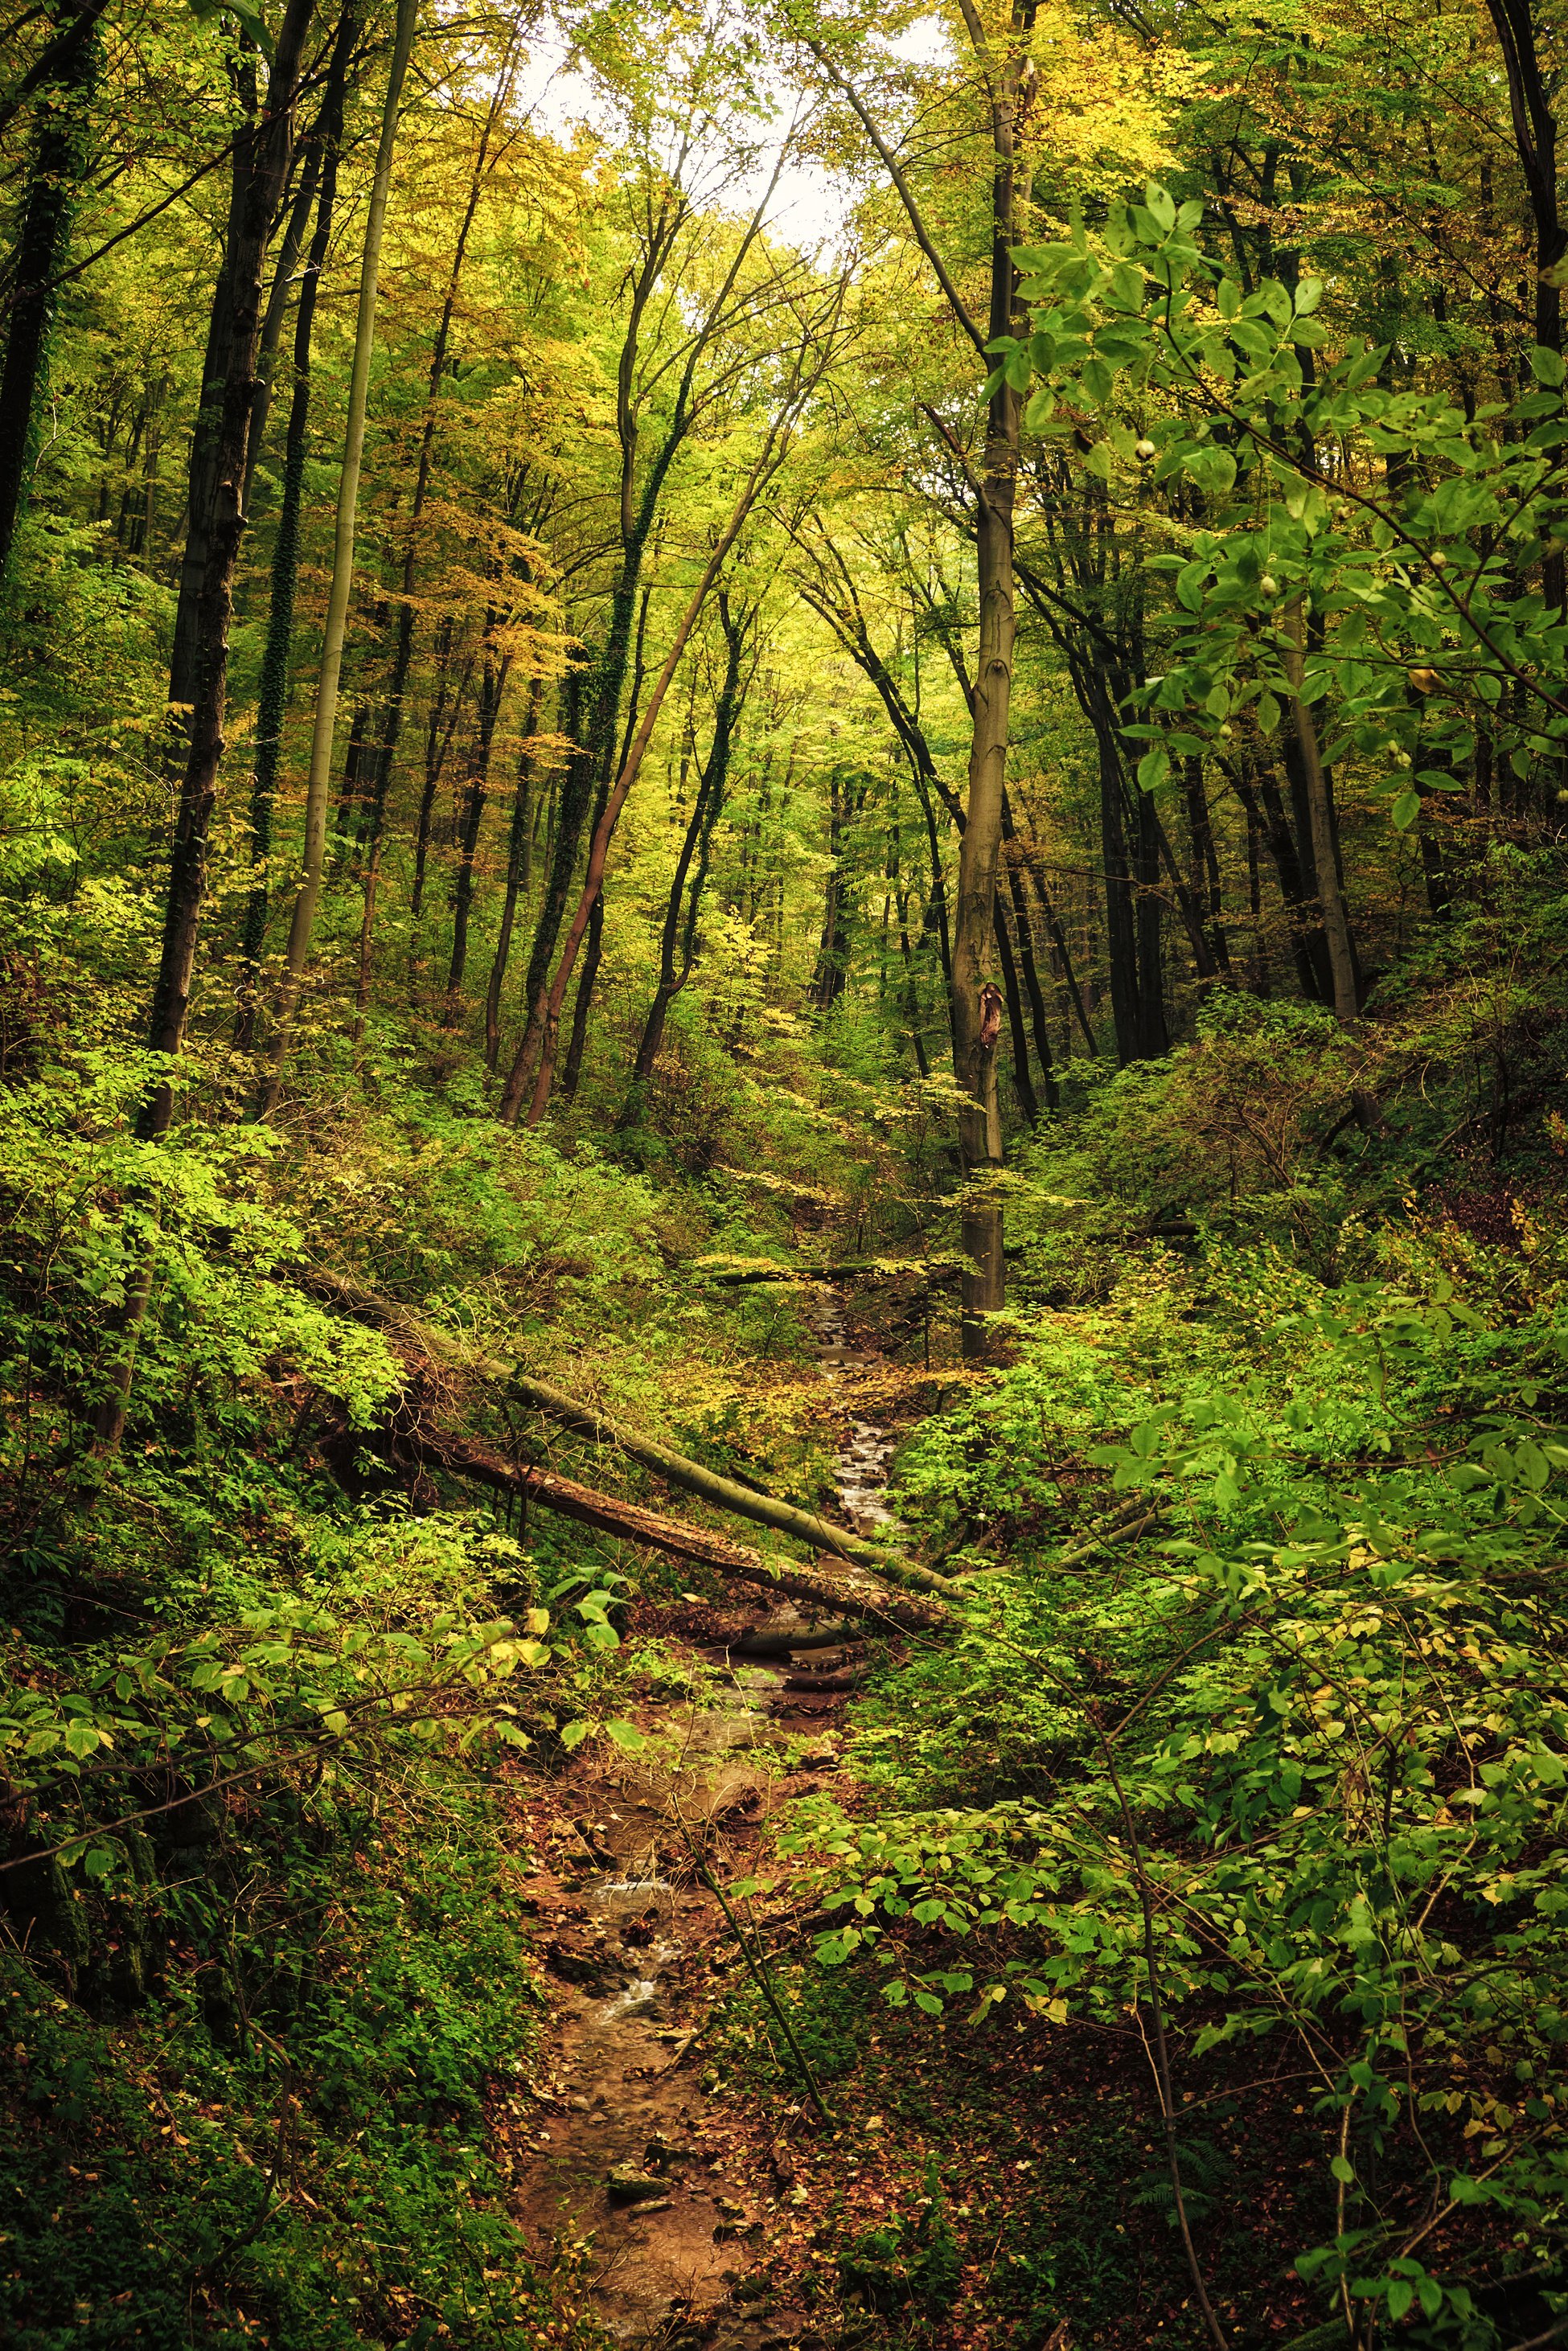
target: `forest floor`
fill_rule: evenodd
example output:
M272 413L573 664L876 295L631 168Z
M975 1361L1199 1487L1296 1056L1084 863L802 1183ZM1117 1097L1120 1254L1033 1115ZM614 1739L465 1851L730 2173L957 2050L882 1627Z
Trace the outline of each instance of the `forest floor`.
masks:
M812 1960L800 1902L745 1894L800 1800L824 1791L849 1814L866 1808L853 1774L851 1706L864 1680L899 1669L897 1643L812 1648L812 1622L790 1605L736 1612L729 1625L693 1602L633 1607L627 1635L656 1636L692 1667L697 1691L669 1699L653 1681L630 1710L649 1743L633 1758L583 1749L552 1777L516 1771L507 1808L530 1869L519 1895L537 1924L551 2011L531 2075L497 2102L493 2126L525 2234L559 2279L582 2278L583 2310L621 2345L725 2351L851 2351L895 2344L967 2351L1021 2342L1071 2351L1071 2328L1052 2318L1069 2284L1100 2307L1093 2341L1119 2347L1191 2339L1190 2287L1146 2187L1157 2172L1146 2058L1134 2035L1071 2033L1032 2017L968 2032L882 2009L864 1981L831 1980ZM817 1319L841 1516L864 1531L884 1519L887 1474L898 1439L883 1418L915 1410L921 1385L882 1356L869 1299L863 1320L837 1304ZM1237 2276L1222 2308L1251 2304L1249 2340L1286 2340L1311 2321L1312 2304L1286 2262L1291 2216L1259 2213L1252 2249L1279 2234L1278 2279ZM800 1652L763 1663L737 1654L740 1640L800 1635ZM756 1985L760 1975L797 2035L792 2050Z
M752 1869L784 1807L838 1775L842 1712L864 1669L865 1643L821 1647L817 1623L789 1604L755 1608L727 1625L696 1601L677 1608L638 1605L632 1629L674 1641L700 1670L704 1700L673 1707L650 1696L636 1711L648 1750L611 1765L584 1753L549 1783L517 1776L511 1815L538 1867L520 1888L524 1906L538 1918L553 2018L533 2077L497 2116L523 2226L540 2252L590 2245L589 2306L618 2341L733 2345L736 2351L826 2351L801 2283L810 2269L815 2199L801 2177L826 2133L809 2095L737 2108L704 2073L705 2048L727 1980L737 1970L768 1970L767 1932L716 1892ZM852 1348L837 1311L820 1316L825 1407L840 1437L834 1487L844 1519L863 1531L881 1520L894 1439L868 1416L880 1358ZM737 1656L736 1644L758 1637L795 1651L767 1663Z

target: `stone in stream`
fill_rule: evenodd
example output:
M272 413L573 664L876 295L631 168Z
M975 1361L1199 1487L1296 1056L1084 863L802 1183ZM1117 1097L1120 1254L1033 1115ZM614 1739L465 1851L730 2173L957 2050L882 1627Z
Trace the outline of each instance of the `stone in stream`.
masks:
M666 2198L669 2182L659 2176L641 2170L630 2161L612 2166L606 2176L606 2185L612 2201L618 2204L638 2205Z

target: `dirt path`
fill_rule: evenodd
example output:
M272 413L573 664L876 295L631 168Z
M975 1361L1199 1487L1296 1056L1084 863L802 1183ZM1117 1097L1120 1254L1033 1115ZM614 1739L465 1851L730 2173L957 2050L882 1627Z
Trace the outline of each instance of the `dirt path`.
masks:
M543 1930L546 1968L561 1989L542 2066L529 2087L534 2102L516 2209L537 2250L586 2244L591 2264L591 2307L613 2338L627 2345L711 2345L715 2351L826 2351L804 2313L774 2300L765 2269L769 2235L795 2198L789 2137L810 2126L802 2103L788 2102L763 2158L701 2085L701 2032L722 1977L741 1964L721 1909L699 1874L710 1862L720 1881L740 1873L772 1811L837 1769L837 1728L862 1651L815 1646L812 1623L788 1604L754 1618L755 1628L800 1649L767 1666L742 1663L720 1645L704 1647L715 1703L668 1711L646 1755L585 1769L557 1783L538 1807L536 1849L554 1856L524 1890ZM836 1301L819 1318L827 1408L851 1416L834 1475L844 1513L861 1529L886 1522L885 1484L894 1441L845 1397L846 1370L874 1359L853 1354Z

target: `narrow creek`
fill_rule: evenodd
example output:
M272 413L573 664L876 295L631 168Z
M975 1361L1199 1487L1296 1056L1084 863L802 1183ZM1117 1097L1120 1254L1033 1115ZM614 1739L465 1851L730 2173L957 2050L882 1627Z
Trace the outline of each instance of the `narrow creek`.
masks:
M825 1649L810 1618L785 1602L756 1617L771 1656L766 1666L710 1646L714 1703L675 1709L648 1755L618 1760L571 1783L570 1795L589 1806L556 1834L558 1861L528 1888L540 1919L554 1928L545 1963L559 1984L551 2043L530 2085L534 2104L517 2210L538 2252L585 2244L591 2264L591 2307L611 2336L626 2345L711 2345L717 2351L826 2351L804 2314L776 2303L763 2270L770 2213L791 2196L788 2133L801 2108L786 2105L765 2178L737 2156L721 2112L701 2088L701 2025L724 1974L739 1964L729 1932L697 1865L732 1872L778 1802L817 1785L837 1767L835 1721L853 1680L854 1647ZM878 1360L853 1348L841 1301L827 1292L813 1318L828 1410L849 1418L833 1472L840 1507L860 1532L890 1522L887 1484L895 1439L845 1402L845 1374Z

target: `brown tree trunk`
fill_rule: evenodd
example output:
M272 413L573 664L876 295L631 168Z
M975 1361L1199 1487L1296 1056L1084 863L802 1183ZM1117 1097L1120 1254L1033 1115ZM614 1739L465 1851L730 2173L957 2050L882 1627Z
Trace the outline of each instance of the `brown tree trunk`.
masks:
M506 886L497 943L487 982L486 1009L486 1065L492 1075L497 1070L500 1046L500 1001L508 963L518 899L528 893L530 877L533 807L533 780L538 764L537 741L546 681L538 675L531 682L524 739L519 750L515 799L509 833Z
M243 486L261 324L263 270L267 243L291 155L294 111L304 44L316 0L290 0L277 39L265 108L244 126L235 143L225 257L217 299L227 308L218 340L229 355L214 444L213 526L199 603L195 640L199 684L176 814L160 960L151 1010L149 1044L172 1063L183 1049L205 885L207 844L225 742L228 644L235 577L245 525ZM94 1418L96 1448L110 1453L122 1437L137 1344L154 1276L155 1247L135 1278L120 1317L119 1358ZM143 1140L160 1140L172 1123L173 1077L170 1068L143 1103L137 1128Z
M182 1051L206 875L207 842L225 740L228 644L235 575L246 524L243 493L261 323L263 264L291 152L295 105L304 43L317 0L289 0L272 61L265 106L243 129L235 144L230 208L213 340L224 356L221 401L210 451L211 518L193 630L194 692L189 746L178 802L159 968L154 987L149 1040L154 1050L172 1058ZM165 1075L144 1105L139 1130L150 1139L166 1133L172 1113L172 1077ZM192 511L198 502L197 474L208 468L208 445L200 440L193 454Z
M1285 616L1284 664L1292 695L1292 716L1302 764L1317 893L1327 945L1335 1018L1343 1025L1353 1025L1358 1016L1359 1007L1354 952L1338 867L1332 803L1312 707L1303 698L1305 626L1301 603L1298 598Z
M455 1028L458 1019L462 985L465 969L476 851L487 795L489 766L495 733L510 667L510 654L495 661L487 643L484 658L476 742L465 796L454 898L454 930L443 1025ZM486 632L496 616L489 614Z

